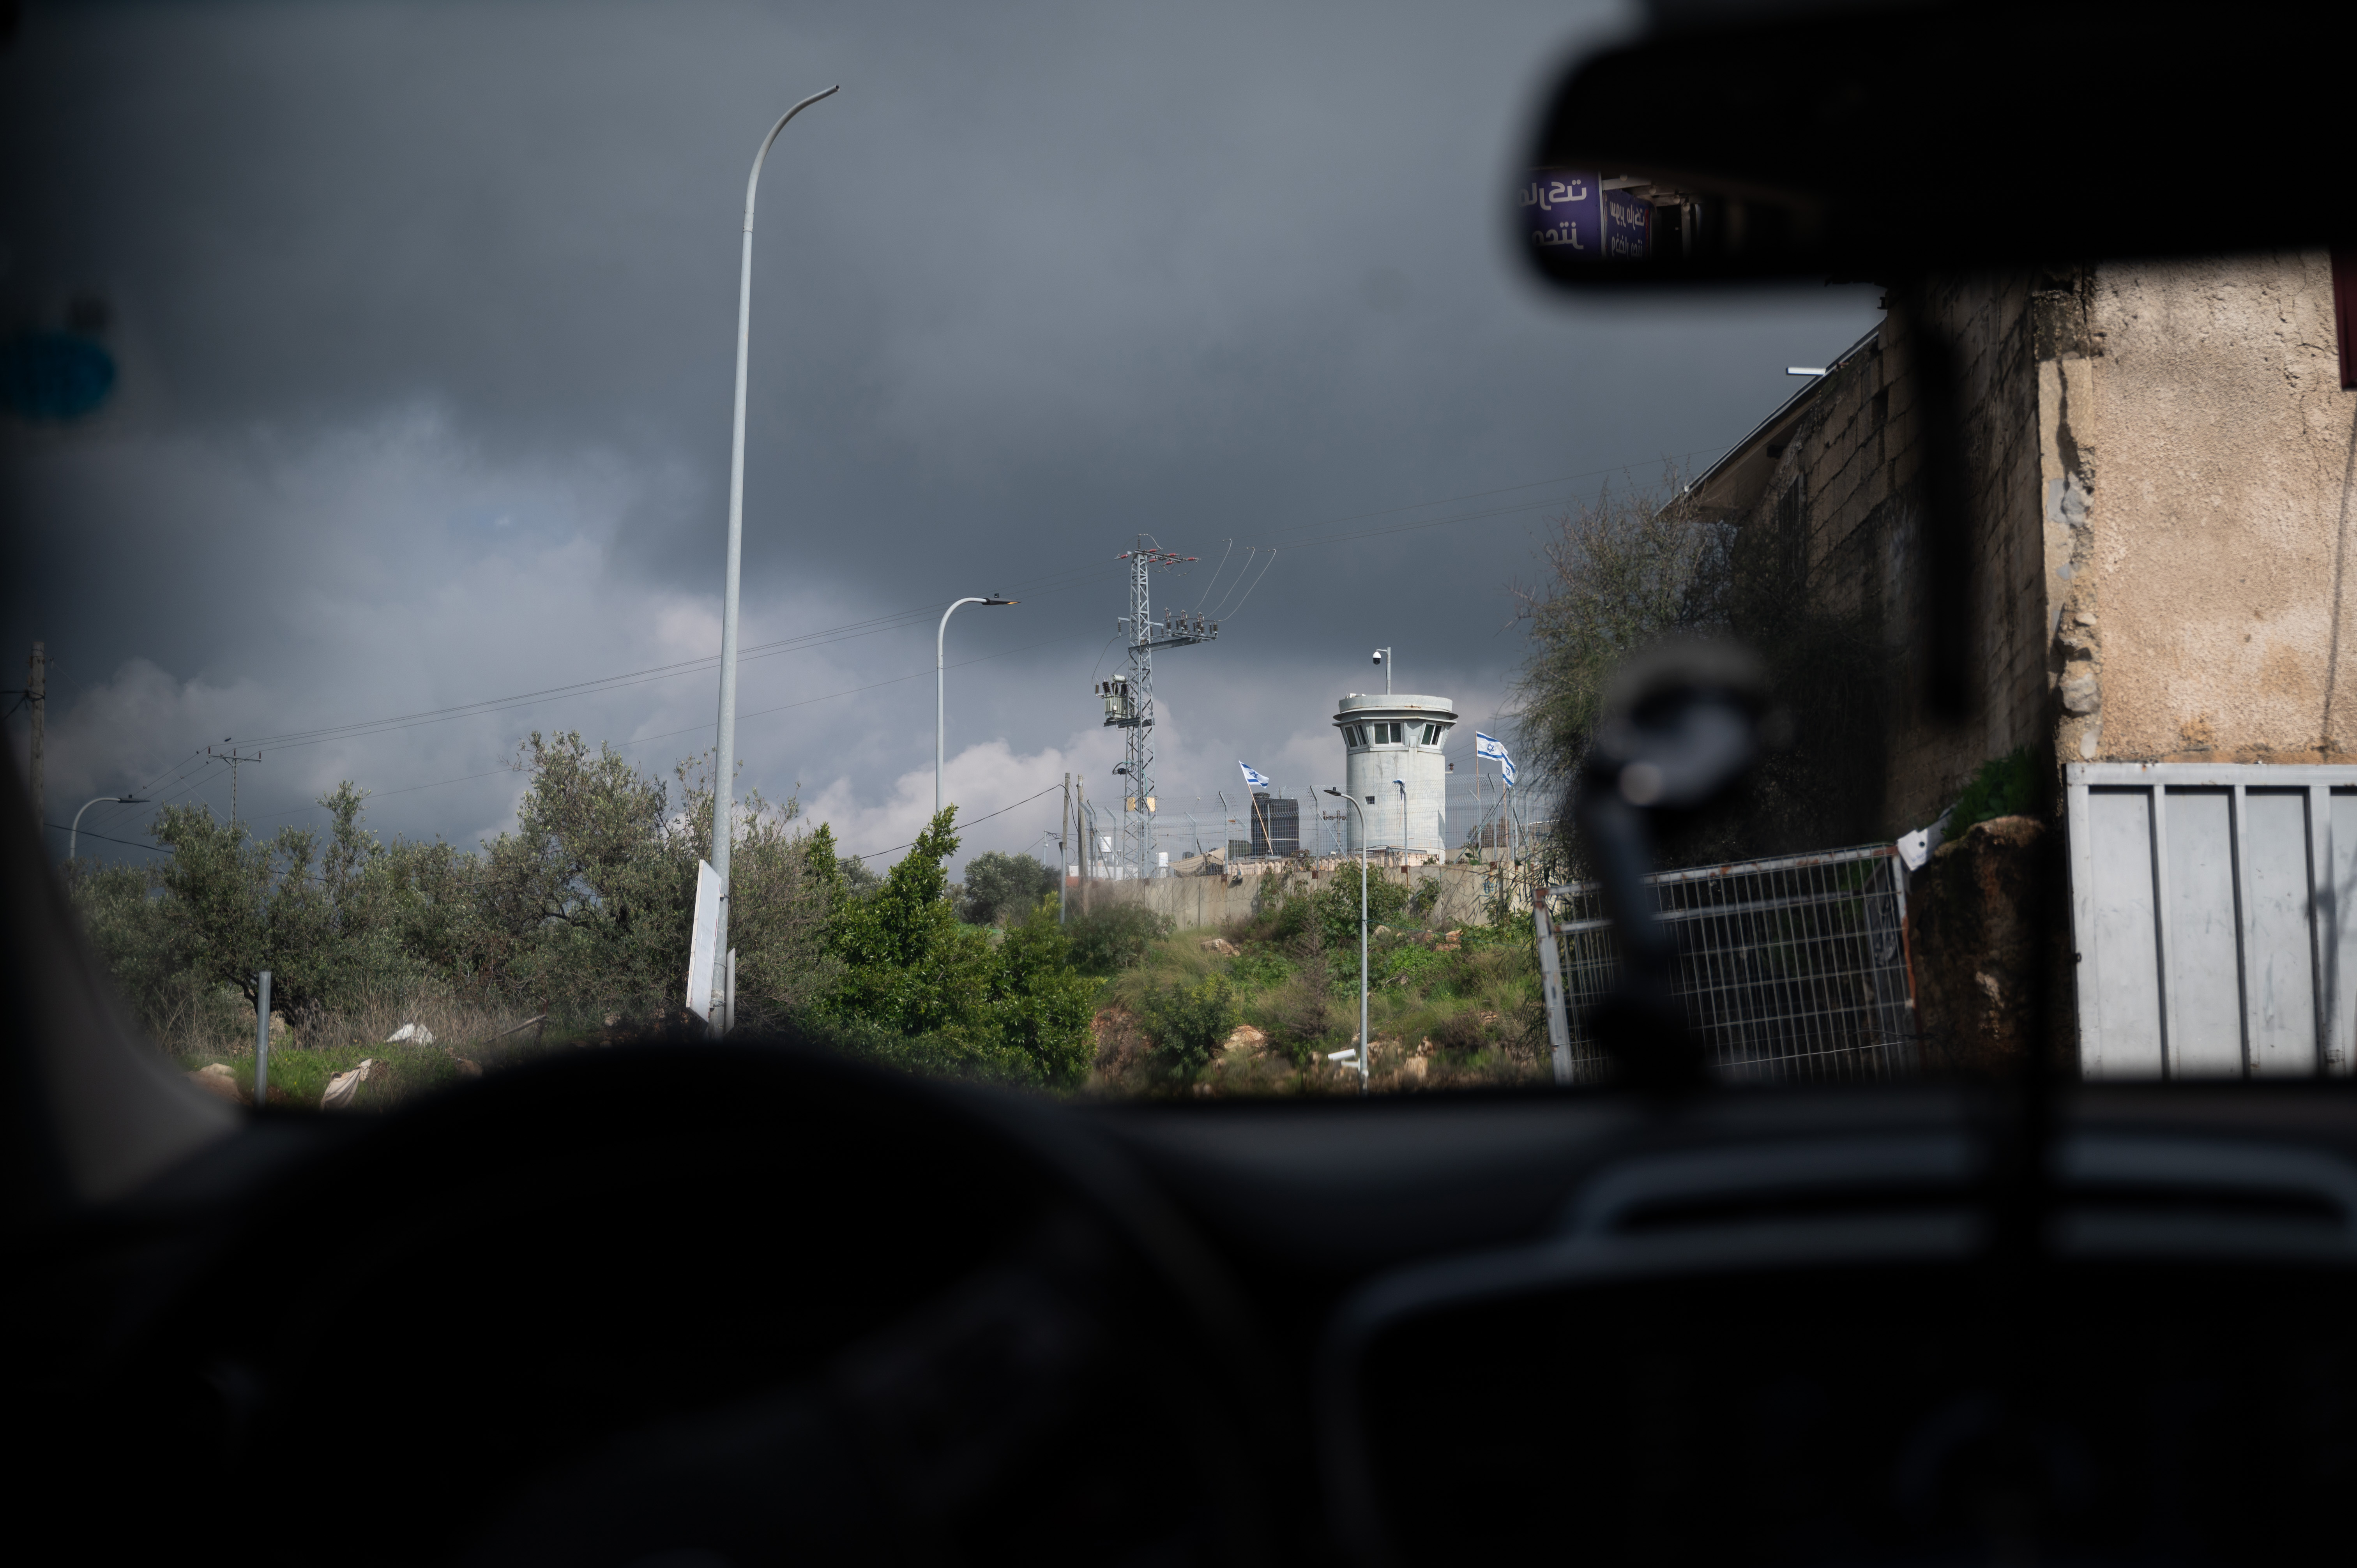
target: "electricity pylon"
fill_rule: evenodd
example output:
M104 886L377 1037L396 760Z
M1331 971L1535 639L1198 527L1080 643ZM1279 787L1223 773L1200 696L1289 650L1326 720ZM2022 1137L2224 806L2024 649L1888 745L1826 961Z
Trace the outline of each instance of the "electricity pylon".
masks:
M1115 558L1131 562L1130 612L1116 623L1128 640L1128 675L1100 683L1097 694L1105 702L1104 725L1129 730L1125 760L1117 771L1125 776L1125 806L1121 863L1133 865L1139 879L1150 875L1154 866L1153 825L1157 797L1153 778L1153 651L1157 648L1176 648L1215 639L1219 626L1194 613L1164 611L1158 622L1153 618L1149 575L1153 567L1189 564L1198 559L1162 550L1148 534L1139 533L1135 547Z

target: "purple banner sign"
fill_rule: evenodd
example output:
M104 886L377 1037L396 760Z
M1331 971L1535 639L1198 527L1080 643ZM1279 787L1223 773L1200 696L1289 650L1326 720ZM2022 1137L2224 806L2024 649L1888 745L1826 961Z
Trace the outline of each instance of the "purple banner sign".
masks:
M1522 211L1529 243L1537 251L1601 257L1605 252L1603 209L1598 177L1591 173L1552 169L1533 170L1521 190Z
M1652 205L1621 189L1602 191L1604 253L1614 260L1642 260L1650 256L1653 214Z

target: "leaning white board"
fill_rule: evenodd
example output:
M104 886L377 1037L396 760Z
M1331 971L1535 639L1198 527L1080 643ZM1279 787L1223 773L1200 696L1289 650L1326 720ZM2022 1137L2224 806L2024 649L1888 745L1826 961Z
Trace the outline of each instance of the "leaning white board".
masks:
M708 1017L712 1005L720 892L720 881L715 869L706 862L699 861L690 956L685 988L685 1006L698 1017Z

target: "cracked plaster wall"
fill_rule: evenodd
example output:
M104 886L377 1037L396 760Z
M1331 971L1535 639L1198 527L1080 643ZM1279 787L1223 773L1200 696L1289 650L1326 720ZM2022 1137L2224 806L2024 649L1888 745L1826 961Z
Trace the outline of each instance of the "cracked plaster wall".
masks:
M2163 263L2112 263L2089 270L2075 315L2042 337L2039 374L2041 499L2053 613L2059 753L2067 760L2343 761L2357 754L2357 709L2345 687L2357 660L2357 618L2348 606L2352 465L2357 465L2357 392L2340 389L2328 256L2316 251Z

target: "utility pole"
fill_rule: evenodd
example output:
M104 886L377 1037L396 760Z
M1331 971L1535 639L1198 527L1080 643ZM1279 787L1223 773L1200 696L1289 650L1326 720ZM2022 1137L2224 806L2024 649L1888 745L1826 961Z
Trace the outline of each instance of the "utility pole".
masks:
M31 711L30 750L30 787L37 830L46 823L44 792L44 742L46 692L46 666L45 643L38 640L32 642L26 694Z
M1081 898L1084 915L1091 907L1089 890L1090 828L1086 821L1085 779L1075 779L1073 786L1073 811L1072 826L1075 836L1079 841L1079 868Z
M264 756L259 751L250 757L239 756L232 745L227 752L218 754L209 746L207 749L208 757L217 760L226 760L231 768L232 788L231 827L235 827L239 822L238 806L238 766L243 762L260 763Z
M1057 840L1059 854L1057 868L1060 928L1066 923L1068 882L1071 862L1069 857L1067 832L1071 805L1072 778L1070 770L1064 773L1062 800Z

